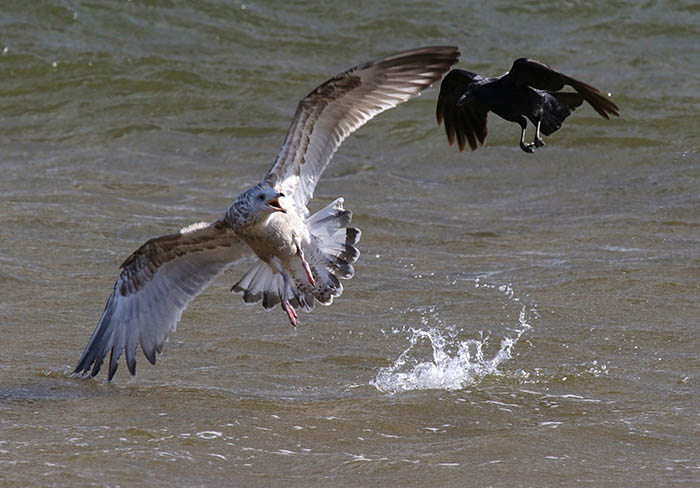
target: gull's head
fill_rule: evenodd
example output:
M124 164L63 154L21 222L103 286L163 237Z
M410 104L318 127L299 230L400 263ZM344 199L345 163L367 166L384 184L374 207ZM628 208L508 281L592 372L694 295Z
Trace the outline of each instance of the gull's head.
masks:
M266 213L279 212L286 213L286 210L282 206L279 199L284 197L284 194L269 187L259 189L253 196L254 200L254 204L253 208L262 214Z
M268 184L264 182L251 188L239 196L234 206L235 209L240 218L244 219L250 223L256 222L275 212L287 213L287 211L279 200L284 197L283 193L277 191Z

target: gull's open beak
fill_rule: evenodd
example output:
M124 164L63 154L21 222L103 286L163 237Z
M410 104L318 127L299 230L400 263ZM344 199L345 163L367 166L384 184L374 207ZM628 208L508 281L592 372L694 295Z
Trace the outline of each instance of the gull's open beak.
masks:
M286 209L283 208L280 203L279 200L280 197L284 197L284 194L280 193L275 197L267 202L267 206L275 211L280 211L278 212L286 213Z

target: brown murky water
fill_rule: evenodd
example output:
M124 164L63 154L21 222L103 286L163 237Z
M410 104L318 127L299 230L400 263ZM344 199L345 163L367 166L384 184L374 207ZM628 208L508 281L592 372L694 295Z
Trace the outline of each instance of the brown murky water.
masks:
M699 97L700 11L695 2L495 2L477 8L458 2L325 3L314 6L284 2L231 3L211 0L183 6L167 1L14 3L0 13L0 486L690 486L700 483L700 306L700 166ZM317 189L312 211L342 194L363 234L356 276L333 306L302 315L297 331L290 329L283 314L246 306L228 290L249 265L232 268L189 307L154 368L140 355L135 379L122 367L112 384L69 377L97 321L123 259L146 239L221 215L239 192L260 179L274 159L299 98L331 75L360 62L408 48L437 43L459 44L463 54L460 66L489 75L501 75L516 56L533 56L611 93L623 117L607 122L584 106L533 156L517 149L518 127L491 116L488 146L466 155L448 147L433 115L437 89L370 122L343 145Z

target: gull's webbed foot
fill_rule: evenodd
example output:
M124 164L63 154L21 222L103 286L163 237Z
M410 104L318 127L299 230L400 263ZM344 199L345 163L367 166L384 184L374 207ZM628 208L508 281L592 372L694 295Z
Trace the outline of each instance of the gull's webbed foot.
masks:
M538 148L541 147L542 147L545 145L544 141L540 138L536 136L534 139L534 146Z
M283 300L281 305L287 316L290 322L293 327L296 327L297 314L293 307L287 299Z

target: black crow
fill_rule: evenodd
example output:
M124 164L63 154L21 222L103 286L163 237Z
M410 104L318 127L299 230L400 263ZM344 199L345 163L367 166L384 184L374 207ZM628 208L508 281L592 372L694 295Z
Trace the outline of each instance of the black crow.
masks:
M483 145L487 134L487 115L490 110L506 120L518 123L521 127L520 147L524 152L533 153L535 148L544 145L539 133L550 135L560 128L567 116L585 100L604 118L609 119L609 113L619 117L618 107L594 87L565 75L536 60L520 58L513 63L511 70L498 78L488 78L460 69L454 69L442 80L436 111L438 126L444 119L446 132L450 146L454 143L456 138L461 152L465 149L467 140L472 151L477 148L477 141ZM536 126L534 142L527 145L524 140L527 123L525 116ZM576 92L560 92L564 85L570 85Z

